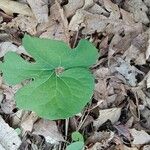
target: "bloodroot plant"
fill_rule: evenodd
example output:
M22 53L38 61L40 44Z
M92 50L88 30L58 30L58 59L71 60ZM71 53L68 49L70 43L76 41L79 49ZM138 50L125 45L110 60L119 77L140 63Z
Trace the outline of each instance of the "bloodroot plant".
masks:
M46 39L41 39L36 37L32 37L26 34L23 40L23 45L26 50L36 61L32 63L27 61L22 58L14 52L9 52L5 55L3 64L1 62L1 68L3 75L4 81L11 85L14 85L23 81L27 79L31 79L33 80L24 86L15 94L15 98L17 106L21 109L30 110L36 112L39 116L44 118L53 120L60 119L64 119L72 116L80 112L84 107L90 100L92 96L94 87L94 78L89 69L96 61L98 57L98 53L96 48L89 41L85 40L80 40L78 45L76 48L72 49L65 43L61 41Z

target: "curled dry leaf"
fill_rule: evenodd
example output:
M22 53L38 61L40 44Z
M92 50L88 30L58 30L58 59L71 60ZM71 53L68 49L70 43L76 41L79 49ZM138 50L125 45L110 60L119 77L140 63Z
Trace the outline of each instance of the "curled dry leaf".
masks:
M21 143L21 141L18 135L17 136L17 132L6 123L5 122L0 115L0 134L1 132L0 137L0 146L4 148L2 149L9 150L17 150L19 147Z
M145 144L149 142L150 142L150 135L143 130L139 131L135 129L130 129L130 132L134 140L133 140L132 144L135 145L140 145Z
M27 0L27 1L29 4L38 22L39 23L43 23L48 22L48 0Z
M34 124L34 127L33 134L41 135L44 136L47 142L53 144L59 144L59 142L64 141L64 139L60 132L59 132L55 121L46 120L42 119L39 120L39 121Z
M18 1L8 0L0 0L0 9L1 9L6 13L10 15L13 15L11 14L16 13L29 16L33 16L33 15L29 7L28 6L28 5L22 3L16 2Z
M101 125L107 121L108 119L113 123L117 122L121 114L121 108L111 108L109 109L100 110L99 112L99 116L98 119L95 120L93 124L95 128L96 126L97 130Z

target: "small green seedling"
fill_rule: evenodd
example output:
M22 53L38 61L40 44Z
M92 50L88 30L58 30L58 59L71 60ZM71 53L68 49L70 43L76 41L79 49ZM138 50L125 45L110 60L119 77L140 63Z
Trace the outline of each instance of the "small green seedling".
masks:
M53 120L60 119L64 119L72 116L80 112L90 99L93 93L94 83L94 77L90 72L88 68L95 63L98 57L98 53L96 48L87 40L81 40L76 48L71 49L63 42L55 40L46 39L42 39L26 35L23 39L23 45L28 53L35 59L35 63L31 63L25 60L15 53L13 52L9 52L5 55L4 59L4 63L1 64L1 69L3 73L4 80L9 84L12 85L19 83L27 79L32 79L32 81L28 84L23 87L16 93L15 97L17 106L22 109L34 111L40 116L44 118Z
M66 150L83 150L84 148L84 139L82 135L81 133L80 135L80 133L76 131L77 132L73 132L71 138L72 136L72 143L71 144L67 146Z

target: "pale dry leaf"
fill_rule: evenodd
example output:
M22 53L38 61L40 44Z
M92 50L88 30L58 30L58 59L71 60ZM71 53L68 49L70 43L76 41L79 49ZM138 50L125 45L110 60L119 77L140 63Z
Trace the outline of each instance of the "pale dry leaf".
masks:
M30 8L29 9L28 5L22 3L16 2L18 1L6 0L0 0L0 9L1 9L6 13L10 15L13 15L11 14L16 13L29 16L33 16L33 15Z
M44 136L47 142L53 144L60 144L58 143L64 141L64 139L61 133L59 132L55 121L46 120L44 119L40 119L39 121L34 124L34 127L33 134L41 135Z
M0 57L2 57L9 51L13 51L14 52L18 50L18 47L15 45L11 43L13 42L4 42L0 43Z
M107 17L109 16L109 13L101 6L95 3L93 6L88 9L88 13L89 12L93 14L96 14L103 15Z
M31 8L33 12L33 13L35 16L38 22L39 23L43 23L48 22L48 0L27 0L27 1Z
M49 38L57 40L61 40L67 43L69 43L70 35L69 37L68 26L68 22L66 17L64 13L62 7L61 9L59 2L58 4L57 0L55 4L51 6L51 14L49 18L49 22L45 28L45 30L42 25L38 29L38 31L46 31L44 32L39 36L42 38Z
M150 70L147 74L146 84L147 88L150 88Z
M15 113L13 114L12 119L12 126L17 126L21 123L21 119L24 113L25 112L21 109L22 110L19 110Z
M146 13L147 11L148 13L148 9L144 2L141 0L127 0L129 1L125 1L125 3L126 9L127 9L131 12L133 13L135 21L138 22L142 22L144 24L148 24L150 21Z
M100 100L106 100L108 96L107 85L106 79L99 79L97 84L95 84L94 97L95 99L99 101Z
M0 137L0 143L1 147L2 147L6 150L17 150L19 147L21 143L21 141L18 135L17 136L17 132L6 123L5 122L0 115L0 134L1 132Z
M20 15L19 15L13 19L12 20L12 21L7 24L2 24L2 28L4 29L7 28L5 29L10 28L14 28L19 30L24 31L32 35L36 34L37 30L36 32L36 28L38 23L36 19L32 17Z
M73 16L75 14L76 10L77 10L83 7L84 3L84 0L69 0L67 5L65 5L63 6L65 13L67 17L67 18Z
M146 52L146 60L149 58L150 54L150 37L148 41L148 46Z
M143 130L139 131L135 129L130 129L130 132L134 140L133 140L132 144L135 145L140 145L145 144L149 142L150 142L150 135Z
M141 72L136 68L133 66L132 66L128 63L122 59L120 58L118 58L118 65L120 66L116 67L115 66L116 71L117 71L126 78L127 82L132 86L136 86L137 82L136 75L139 73L143 74L141 73L143 72Z
M95 132L89 137L88 138L86 141L86 142L89 146L90 143L94 143L98 142L107 141L110 137L111 133L109 132Z
M81 8L87 10L88 9L94 5L94 1L92 0L84 0L84 6Z
M106 9L106 10L110 12L109 20L110 19L114 19L115 20L120 18L120 12L119 7L115 4L110 1L112 0L104 0L104 6Z
M121 114L121 108L111 108L109 109L100 110L99 112L99 116L98 119L96 119L93 123L94 127L98 128L109 119L113 124L118 121L119 118Z
M101 15L95 14L90 13L84 10L80 10L76 11L76 13L72 18L69 24L69 30L76 31L78 31L81 27L85 27L84 28L82 31L83 34L91 34L95 32L95 31L99 32L103 32L104 31L106 27L108 22L105 16Z
M109 142L113 140L111 139L113 139L115 135L114 136L114 132L109 132L111 133L107 132L94 132L96 133L95 136L95 137L93 135L93 139L94 138L96 139L97 137L97 141L95 141L95 144L90 148L86 150L100 150L107 149L109 145Z
M150 150L150 145L145 145L143 148L143 150Z
M122 16L122 18L127 24L131 24L135 23L133 16L133 14L128 12L123 9L120 9L120 12Z
M149 7L150 7L150 1L148 0L144 0L145 4Z
M20 125L22 132L23 136L25 133L25 132L30 131L31 133L31 130L32 132L34 121L35 123L38 118L37 114L33 112L30 112L32 113L27 116L22 119L24 120L22 120Z

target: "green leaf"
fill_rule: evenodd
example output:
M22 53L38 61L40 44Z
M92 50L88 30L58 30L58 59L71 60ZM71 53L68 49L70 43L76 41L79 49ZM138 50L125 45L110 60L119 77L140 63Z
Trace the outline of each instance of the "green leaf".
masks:
M98 57L98 53L96 48L92 44L86 40L81 40L78 45L75 49L70 49L64 42L53 40L36 38L26 35L23 39L23 45L29 54L35 59L35 63L30 63L22 58L18 55L16 53L10 52L5 55L4 61L1 65L2 70L4 79L7 83L11 84L15 84L19 83L24 80L33 78L33 81L26 85L17 92L15 96L16 102L18 107L23 109L35 111L41 117L54 120L67 118L79 113L90 99L93 93L94 84L94 80L93 75L89 72L88 68L95 63Z
M80 133L76 131L77 132L73 132L71 136L72 137L72 141L80 141L84 142L84 138L83 137L81 133L80 135Z
M78 141L80 142L76 142L72 143L68 146L67 146L66 150L83 150L84 146L84 142Z

